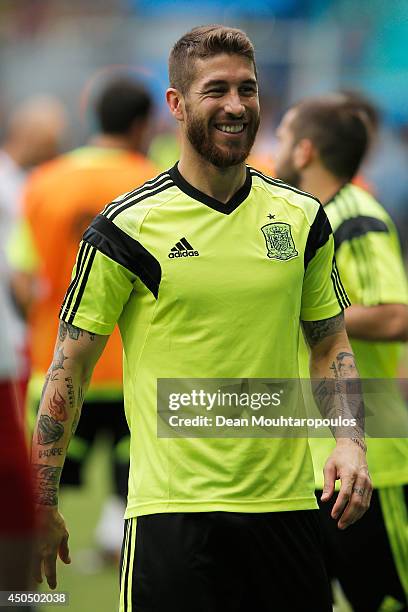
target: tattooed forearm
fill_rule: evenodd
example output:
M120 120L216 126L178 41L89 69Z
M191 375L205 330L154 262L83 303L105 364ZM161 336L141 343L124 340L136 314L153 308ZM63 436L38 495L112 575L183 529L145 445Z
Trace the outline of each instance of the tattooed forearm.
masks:
M41 480L49 482L56 485L59 481L62 470L62 468L58 467L54 467L46 465L40 464L33 464L34 478L37 480Z
M54 371L60 369L64 369L64 361L68 358L64 355L64 351L62 346L58 346L55 351L53 361L51 366L51 370Z
M58 496L59 478L70 441L79 421L84 394L89 384L93 368L107 341L107 337L92 334L61 321L59 328L57 341L52 363L46 377L33 440L31 456L36 470L35 486L37 503L45 505L58 505Z
M58 389L55 389L53 396L49 400L48 408L51 415L54 420L59 421L65 421L69 418L66 409L66 401L60 393Z
M84 391L81 385L78 389L78 397L77 408L73 421L71 431L71 435L74 435L77 428L81 413L81 410L84 399Z
M60 342L64 342L64 341L68 334L71 339L76 340L78 339L81 331L80 329L74 326L63 321L60 321L59 325L58 334Z
M344 315L342 311L340 314L325 320L315 321L302 321L302 325L307 342L312 349L315 346L325 338L342 331L344 328Z
M60 321L58 332L59 341L63 343L68 334L70 339L76 341L85 334L86 334L92 342L95 338L95 334L88 332L77 327L71 324L67 323L63 321Z
M55 467L39 464L33 464L34 487L35 493L35 500L37 504L44 505L58 505L58 487L62 469L62 467Z
M40 405L41 405L50 379L51 373L52 372L48 371L45 380L44 385L43 387L40 401Z
M351 424L334 428L333 432L336 437L347 437L358 443L361 447L365 447L364 440L364 406L362 396L361 384L353 353L346 351L339 351L329 366L330 376L313 381L313 391L316 402L322 415L326 418L334 419L341 417L343 423L347 419Z
M65 379L68 396L69 404L70 408L73 408L75 405L75 391L72 377L66 377Z
M71 429L71 435L74 435L76 431L80 417L81 413L81 407L78 407L75 415L74 418Z
M63 447L59 447L59 448L54 447L54 448L45 449L38 452L38 458L49 457L62 456L63 454L64 449Z
M37 440L38 444L43 445L47 445L56 442L61 439L64 433L64 426L59 422L53 418L46 414L41 414L38 421L37 434Z
M330 367L332 371L335 378L353 378L358 377L358 371L355 362L354 354L350 352L344 351L340 351L336 356L335 361L333 361Z

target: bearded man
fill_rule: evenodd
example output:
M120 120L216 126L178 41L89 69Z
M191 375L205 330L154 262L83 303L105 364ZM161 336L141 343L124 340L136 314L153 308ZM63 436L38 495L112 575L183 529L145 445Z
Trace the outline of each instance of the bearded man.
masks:
M311 348L312 375L332 379L334 371L342 372L341 360L353 355L344 329L343 310L349 303L333 262L333 237L326 215L316 199L244 165L259 127L258 87L253 45L243 31L218 25L192 29L173 46L169 62L170 86L165 96L172 116L179 122L182 144L180 161L171 169L107 205L84 234L73 276L60 312L60 327L69 329L57 343L50 379L44 393L40 415L48 416L48 401L56 389L66 400L68 418L60 425L58 441L49 446L60 446L62 452L37 465L37 501L43 509L45 531L42 560L49 585L56 586L56 553L68 561L67 530L58 509L58 480L73 421L80 412L80 401L96 361L117 321L120 327L124 348L125 409L131 432L131 458L121 578L120 611L193 611L331 610L329 587L321 554L311 458L307 438L211 437L158 436L157 402L159 379L222 379L296 378L299 330L301 321ZM336 477L343 481L333 516L344 529L366 512L371 493L361 430L352 438L339 438L327 465L327 496L333 492ZM75 401L70 403L65 381L69 378L75 391ZM40 463L34 437L33 462ZM36 577L41 578L40 557Z

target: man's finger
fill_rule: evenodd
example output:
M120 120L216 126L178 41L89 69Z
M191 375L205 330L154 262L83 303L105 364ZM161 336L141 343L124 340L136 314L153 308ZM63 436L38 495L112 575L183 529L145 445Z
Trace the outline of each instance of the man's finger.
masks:
M369 474L368 469L365 470L366 481L365 490L365 494L363 500L366 508L367 510L370 506L373 489L371 479Z
M59 548L59 555L61 560L66 564L72 563L71 562L68 543L69 535L67 534L61 541Z
M57 558L55 553L51 555L47 555L44 559L44 571L48 584L51 589L55 589L57 584L56 573L56 562Z
M321 498L322 501L328 501L332 496L334 492L337 473L336 468L334 464L329 462L325 466L323 471L324 477L324 483L323 492Z
M366 475L360 475L353 485L350 500L338 523L339 529L344 529L351 525L362 517L368 508L371 483Z
M371 486L367 486L365 489L365 492L363 498L364 505L367 511L370 505L372 492L372 488Z
M370 484L368 496L368 499L367 508L369 508L371 503L372 493L373 495L373 489L371 483Z
M37 555L36 555L34 560L33 563L33 574L34 578L37 583L41 583L43 582L42 573L42 564L41 557Z
M333 507L331 514L333 519L337 519L343 512L345 508L349 502L352 494L352 487L356 477L350 476L342 478L341 482L341 486L336 502Z

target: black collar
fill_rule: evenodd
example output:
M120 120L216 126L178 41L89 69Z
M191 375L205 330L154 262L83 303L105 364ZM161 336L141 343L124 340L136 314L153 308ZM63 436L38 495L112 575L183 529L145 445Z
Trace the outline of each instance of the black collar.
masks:
M169 171L170 176L179 189L194 199L221 213L229 214L235 210L248 196L250 192L252 184L252 179L248 166L246 169L246 179L244 183L240 188L227 203L223 203L197 189L186 181L180 173L178 169L178 161Z

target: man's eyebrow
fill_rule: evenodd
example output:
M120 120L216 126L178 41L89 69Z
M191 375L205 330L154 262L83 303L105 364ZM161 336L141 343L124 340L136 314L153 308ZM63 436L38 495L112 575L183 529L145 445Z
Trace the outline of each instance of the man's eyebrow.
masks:
M221 86L225 86L229 83L225 80L221 79L213 79L208 81L203 84L202 89L207 89L211 87ZM257 81L252 78L248 78L250 79L246 79L239 84L242 85L252 85L256 87L257 85Z

